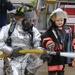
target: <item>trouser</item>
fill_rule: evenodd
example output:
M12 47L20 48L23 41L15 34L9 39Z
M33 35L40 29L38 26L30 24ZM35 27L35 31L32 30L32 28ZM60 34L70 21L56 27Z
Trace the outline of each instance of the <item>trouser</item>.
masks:
M31 75L35 74L38 68L42 65L42 61L38 56L38 55L31 54L27 54L24 56L20 56L16 58L12 58L14 59L7 57L9 58L5 58L4 61L4 70L6 74L7 75L25 75L24 73L26 73L26 75L30 75ZM27 69L27 71L24 70Z
M48 75L64 75L64 70L60 71L58 71L50 72L49 70Z

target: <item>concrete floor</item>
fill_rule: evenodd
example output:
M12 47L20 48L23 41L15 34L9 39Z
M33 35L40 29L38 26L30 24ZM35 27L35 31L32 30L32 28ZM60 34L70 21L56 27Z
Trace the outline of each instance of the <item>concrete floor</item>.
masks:
M44 63L37 72L36 75L48 75L47 71L47 67L46 63ZM66 65L65 70L65 75L75 75L75 66L73 67L68 67L68 65Z

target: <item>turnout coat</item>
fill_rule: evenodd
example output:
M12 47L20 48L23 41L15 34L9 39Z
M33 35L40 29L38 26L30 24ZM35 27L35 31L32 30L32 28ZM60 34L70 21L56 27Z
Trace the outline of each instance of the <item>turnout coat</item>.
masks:
M70 27L71 26L64 25L62 30L59 30L56 26L55 28L51 27L44 33L43 33L41 37L42 39L42 46L47 49L48 49L48 46L52 40L55 44L54 51L59 52L72 52L73 50L71 45L72 41L72 31ZM65 64L70 63L71 63L72 59L70 58L62 57L58 55L56 56L57 55L53 56L55 55L49 55L51 56L47 58L48 66L48 70L51 71L55 71L59 70L59 71L63 69Z

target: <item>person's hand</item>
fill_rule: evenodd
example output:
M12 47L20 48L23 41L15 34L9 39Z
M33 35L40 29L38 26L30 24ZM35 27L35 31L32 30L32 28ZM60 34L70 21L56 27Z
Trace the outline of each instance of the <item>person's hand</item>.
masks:
M17 57L22 55L24 55L18 52L21 50L23 49L21 48L16 48L18 49L14 49L10 56L13 57Z
M50 51L54 51L55 44L53 43L52 43L48 45L48 48Z
M6 0L6 2L9 2L11 0Z

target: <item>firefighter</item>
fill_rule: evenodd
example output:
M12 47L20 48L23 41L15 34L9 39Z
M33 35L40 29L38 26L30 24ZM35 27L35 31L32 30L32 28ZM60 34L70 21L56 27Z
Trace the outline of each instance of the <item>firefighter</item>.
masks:
M38 30L34 27L32 23L32 19L36 18L35 13L35 12L32 7L31 7L28 5L22 4L21 6L16 9L16 13L14 14L14 18L11 24L7 25L8 26L3 26L1 31L0 32L0 50L4 52L5 53L9 54L9 57L6 57L4 60L5 69L6 75L33 75L35 74L37 69L42 65L42 60L38 57L40 57L40 55L34 54L20 54L19 51L20 50L24 49L25 50L34 48L37 49L40 47L41 35ZM23 62L23 66L22 64Z
M56 75L57 72L57 75L64 75L64 72L65 64L68 64L70 66L74 66L74 61L72 64L72 60L74 59L63 57L62 58L59 54L59 52L72 52L73 51L72 46L72 42L71 44L72 38L72 29L69 27L71 26L65 25L68 17L67 13L60 8L57 8L57 9L53 11L50 15L49 25L50 25L49 29L44 33L43 33L41 37L42 39L42 47L43 47L50 51L54 51L57 52L57 55L48 55L46 59L47 60L48 70L48 75Z

